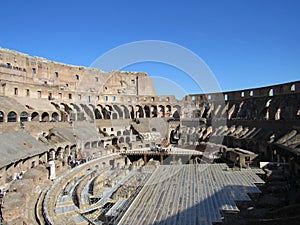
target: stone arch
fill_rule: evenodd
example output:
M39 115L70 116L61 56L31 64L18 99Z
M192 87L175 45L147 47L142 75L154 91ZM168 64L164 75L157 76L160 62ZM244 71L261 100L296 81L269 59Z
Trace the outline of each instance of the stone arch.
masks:
M291 92L292 92L296 91L296 87L295 84L292 84L290 88Z
M144 113L143 109L141 105L136 105L135 109L136 107L136 118L144 118Z
M279 107L276 111L275 116L275 120L280 120L281 118L281 108Z
M0 122L4 122L4 114L1 110L0 113Z
M42 121L45 122L49 122L50 121L49 114L48 112L43 112L42 115Z
M94 111L95 115L95 119L102 119L103 118L102 115L101 111L98 109L98 106Z
M63 110L68 114L69 114L73 111L71 107L70 107L66 104L64 103L59 104L63 106Z
M172 116L174 119L180 119L180 116L177 110L175 110Z
M98 142L98 147L103 148L104 146L104 140L102 140Z
M165 115L165 107L163 105L159 105L158 108L157 112L158 110L158 117L164 117Z
M265 107L270 107L272 100L273 99L268 99L268 101L266 103Z
M135 114L134 109L132 105L130 105L128 106L130 114L130 118L133 119L135 118Z
M151 108L147 105L145 105L144 108L144 110L146 118L150 118L151 115L149 114L151 114L150 109Z
M59 120L59 114L57 112L53 112L51 116L51 121L58 122Z
M63 148L62 147L58 147L55 153L55 157L56 161L57 159L61 159L63 155Z
M74 103L70 103L77 112L81 112L81 110L79 106Z
M84 104L80 104L81 107L83 112L85 112L85 113L92 121L94 120L94 116L93 109L90 108L90 105Z
M118 138L116 137L115 136L112 140L112 145L117 146L118 142Z
M50 151L47 152L47 162L48 162L55 159L55 150L56 149L52 148L48 150Z
M124 116L125 119L130 119L130 113L128 109L125 105L120 106L123 108Z
M20 117L20 121L23 122L28 121L28 113L24 111L22 113L21 111Z
M166 105L165 110L165 117L170 117L171 115L172 109L171 105Z
M113 112L112 115L112 119L118 119L119 118L117 113L115 112Z
M123 135L130 135L130 131L126 129L123 131Z
M94 107L96 106L92 104L88 104L88 108L89 107L94 111L96 107Z
M151 113L152 117L157 117L157 106L153 105L151 105Z
M39 113L37 112L33 112L31 115L31 121L40 121L39 117Z
M64 157L66 157L70 155L70 146L68 145L66 145L64 149Z
M68 105L64 103L60 103L59 110L61 113L61 120L64 121L69 121L69 115L71 114L72 110Z
M104 107L102 107L102 112L104 119L111 119L111 109L112 111L111 106L107 105Z
M173 118L178 118L179 119L181 115L181 106L177 105L173 106L173 109L172 114Z
M123 116L123 112L119 106L117 105L113 105L114 110L118 113L118 118L119 118L123 119L124 117Z
M7 121L10 122L17 122L17 113L13 111L10 111L7 116Z
M93 141L91 144L92 149L93 148L97 148L98 146L98 141Z
M77 151L76 144L75 144L70 147L70 151L72 158L76 159L77 157Z
M91 143L90 142L86 142L84 145L84 149L90 149L91 147Z
M120 137L119 139L119 143L124 143L124 137Z

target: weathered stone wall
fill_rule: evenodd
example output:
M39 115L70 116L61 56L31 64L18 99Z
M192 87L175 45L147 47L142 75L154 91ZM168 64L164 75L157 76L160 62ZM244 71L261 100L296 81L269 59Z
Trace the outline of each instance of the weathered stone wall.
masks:
M1 83L2 87L0 91L0 95L36 98L69 99L77 97L80 101L80 98L84 99L85 92L90 92L91 101L99 100L97 96L102 93L113 95L151 95L155 96L155 90L151 79L144 72L124 72L118 71L104 72L97 69L78 66L69 65L50 61L46 59L38 57L32 57L28 55L5 49L0 49L0 65Z

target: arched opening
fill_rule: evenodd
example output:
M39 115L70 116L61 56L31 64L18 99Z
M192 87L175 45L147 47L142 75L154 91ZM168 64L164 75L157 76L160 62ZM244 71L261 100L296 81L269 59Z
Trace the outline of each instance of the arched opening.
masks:
M81 110L79 106L73 103L70 104L74 107L73 108L78 112L81 112Z
M228 101L228 95L226 94L224 94L224 100L227 101Z
M112 145L117 146L118 142L118 137L117 139L116 137L112 139Z
M265 107L267 108L271 106L270 105L272 101L272 99L269 99L266 103Z
M55 158L54 159L55 155L55 151L52 147L47 153L47 158L48 162L54 160Z
M46 112L45 111L42 115L42 121L45 122L49 122L49 114Z
M124 137L120 137L119 139L119 143L124 143Z
M28 121L28 113L24 111L20 114L20 120L21 122Z
M171 106L169 105L168 104L165 108L165 117L170 117L171 115Z
M98 147L103 148L104 146L104 140L102 140L98 142Z
M112 119L118 119L118 114L117 113L113 113L112 115Z
M110 119L111 117L111 110L110 106L106 105L108 106L106 106L102 108L102 112L104 119Z
M61 159L63 154L63 151L61 147L58 147L57 151L55 153L55 157L56 161L57 159Z
M130 131L128 130L124 130L123 133L123 135L130 135Z
M102 119L102 117L101 113L97 107L94 112L95 112L95 119Z
M140 105L136 105L136 118L144 118L144 113L143 109Z
M16 122L17 120L17 114L13 111L12 111L8 113L7 120L9 122Z
M52 117L51 121L56 122L60 121L59 120L59 114L57 112L53 112L51 116Z
M95 119L98 120L102 119L101 113L100 113L99 109L95 109Z
M91 143L91 147L95 149L95 147L96 149L98 145L98 141L94 141Z
M123 113L121 109L118 105L113 105L113 107L115 110L115 112L116 110L118 114L118 118L124 119L123 118Z
M123 105L122 108L123 108L124 116L125 119L130 119L130 115L129 111L127 107Z
M68 157L70 154L70 149L69 145L66 145L64 151L64 157Z
M83 115L84 114L83 112L85 112L85 113L90 119L91 120L93 121L94 119L94 115L93 111L90 107L90 105L82 104L80 104L80 105L82 109L81 112L82 110Z
M291 90L292 92L296 91L296 87L295 84L292 84L291 86Z
M4 114L1 110L0 113L0 122L4 122Z
M127 108L129 108L130 116L131 119L134 119L135 118L134 113L133 105L132 107L131 105Z
M165 115L165 107L163 105L159 105L158 108L158 117L164 117Z
M280 120L281 118L281 108L278 108L275 114L275 120Z
M180 119L180 116L177 110L175 110L175 112L173 114L173 118L176 119Z
M179 120L180 119L181 111L181 107L179 105L175 105L173 108L173 117L174 119L178 119Z
M91 147L91 143L90 142L86 142L84 145L84 149L90 149Z
M146 105L145 104L144 109L146 117L146 118L150 118L150 107Z
M39 114L37 112L33 112L31 115L31 121L39 121Z
M152 117L157 117L157 106L153 105L151 105L151 113Z

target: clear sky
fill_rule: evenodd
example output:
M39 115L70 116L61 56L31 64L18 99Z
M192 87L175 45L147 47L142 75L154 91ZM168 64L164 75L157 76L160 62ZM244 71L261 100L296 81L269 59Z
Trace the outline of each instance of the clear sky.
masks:
M160 40L173 42L189 49L203 59L215 75L223 91L234 90L263 86L299 80L300 76L300 1L296 0L211 0L207 1L197 0L174 1L169 0L133 1L84 0L79 1L55 0L48 1L38 0L1 1L0 25L0 46L33 55L40 56L56 61L78 65L88 66L98 57L110 50L120 45L135 41L146 40ZM157 63L140 63L123 69L128 70L146 71L149 75L170 80L182 88L187 93L200 93L199 87L180 71L170 66ZM158 94L165 94L162 90L158 90Z

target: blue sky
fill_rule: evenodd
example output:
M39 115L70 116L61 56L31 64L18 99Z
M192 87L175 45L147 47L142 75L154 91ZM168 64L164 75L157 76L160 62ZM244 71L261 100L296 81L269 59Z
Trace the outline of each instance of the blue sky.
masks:
M160 40L172 42L187 48L199 56L212 70L223 91L243 89L299 80L300 76L300 1L294 0L253 0L245 1L241 0L179 1L154 0L150 1L108 1L96 0L74 1L58 1L16 0L1 2L1 15L0 46L30 54L44 57L56 61L78 65L88 66L98 57L117 46L135 41L146 40ZM173 82L187 93L198 93L202 91L188 76L178 69L159 63L152 63L146 62L123 68L127 70L146 71L149 76L160 77ZM158 89L158 94L167 94L166 90ZM171 88L167 88L170 93L175 92Z

